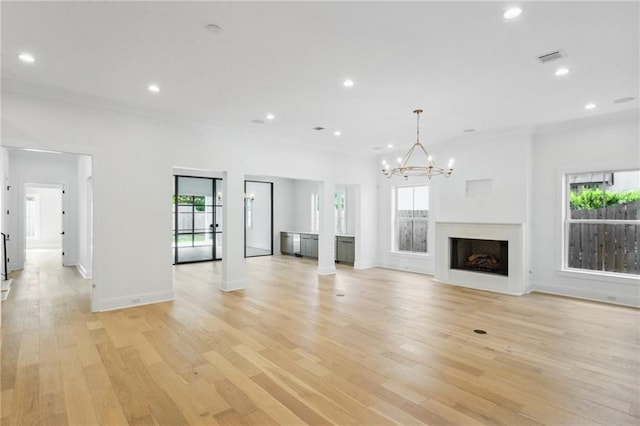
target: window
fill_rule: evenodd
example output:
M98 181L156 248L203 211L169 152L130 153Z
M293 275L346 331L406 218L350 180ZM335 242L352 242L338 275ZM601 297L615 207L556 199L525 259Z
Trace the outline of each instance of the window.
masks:
M570 174L566 175L566 185L565 252L566 256L565 267L584 270L626 274L640 274L639 256L640 224L640 170L632 171L607 171L592 173Z
M334 203L335 207L334 224L335 232L344 234L346 231L346 192L343 190L334 193ZM311 193L311 232L318 232L319 230L320 215L319 194L317 193Z
M395 250L402 252L423 253L427 253L428 217L428 208L429 204L428 195L428 186L424 185L412 186L398 187L394 188L395 200L394 204L395 208L394 216L395 244Z
M334 196L335 213L334 220L335 230L337 233L346 234L346 194L344 190L335 193Z
M311 232L318 232L319 230L320 211L319 208L319 193L312 193L311 196Z
M39 239L40 229L40 217L39 194L28 194L25 196L26 228L26 238L33 239Z

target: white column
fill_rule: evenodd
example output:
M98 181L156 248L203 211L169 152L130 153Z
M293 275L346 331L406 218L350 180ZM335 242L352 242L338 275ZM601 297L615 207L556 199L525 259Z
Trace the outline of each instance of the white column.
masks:
M245 288L244 231L244 173L237 171L228 171L224 173L223 184L223 236L222 259L222 273L221 290L226 291L232 291Z
M318 275L330 275L335 274L336 270L335 265L335 210L334 203L335 183L326 180L319 183L318 194L319 192L320 216L319 226L318 269Z

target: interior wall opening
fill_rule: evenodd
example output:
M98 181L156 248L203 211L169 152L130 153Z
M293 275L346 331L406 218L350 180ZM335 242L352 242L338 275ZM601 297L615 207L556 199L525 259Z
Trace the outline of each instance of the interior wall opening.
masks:
M25 184L24 208L26 260L31 261L36 258L41 258L44 252L48 252L47 258L55 257L62 264L64 231L63 224L63 200L64 194L62 185L45 185Z

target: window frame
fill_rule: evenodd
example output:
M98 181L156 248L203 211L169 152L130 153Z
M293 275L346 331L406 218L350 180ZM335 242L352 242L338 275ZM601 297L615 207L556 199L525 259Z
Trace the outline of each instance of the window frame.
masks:
M604 270L604 258L603 260L602 269L592 269L569 267L570 253L570 229L572 224L629 225L640 225L640 219L633 220L629 220L598 218L576 219L571 218L570 193L571 195L570 182L571 176L587 174L603 174L603 179L606 174L612 174L623 172L640 172L640 168L630 169L619 169L607 168L607 169L595 171L591 170L578 170L564 171L562 174L562 204L563 208L562 215L562 258L560 272L566 274L587 277L602 278L606 277L613 278L640 280L640 275L622 272L608 271ZM606 192L605 188L599 187L604 192Z
M391 252L397 254L415 256L430 256L429 231L430 228L429 223L430 218L428 214L426 218L416 217L411 218L412 221L424 221L427 225L427 232L426 251L414 251L400 250L398 247L398 240L399 218L397 214L398 208L398 190L402 188L408 188L425 187L427 191L427 213L430 212L430 205L431 191L429 183L416 183L414 184L398 185L392 187L392 194L391 229ZM415 208L415 189L412 195L412 204ZM413 239L412 241L412 249L413 247Z

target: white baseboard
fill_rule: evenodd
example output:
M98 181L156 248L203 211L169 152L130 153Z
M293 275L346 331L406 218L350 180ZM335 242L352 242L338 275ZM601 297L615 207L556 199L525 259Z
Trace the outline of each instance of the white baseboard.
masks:
M582 299L621 305L635 307L640 307L640 294L636 291L636 295L630 295L612 294L600 291L588 289L582 289L574 287L561 286L543 283L532 283L531 287L531 291Z
M409 272L414 273L433 276L434 272L432 268L426 268L416 267L412 265L405 265L401 266L396 264L384 264L379 266L386 269L387 269L405 272Z
M354 264L354 269L359 269L357 270L363 269L367 269L374 268L379 266L376 262L368 260L366 261L359 261L361 262L356 261Z
M242 290L246 288L246 285L244 280L239 280L225 281L223 280L220 287L222 291L228 292L233 291Z
M86 269L83 265L78 263L78 264L75 265L78 271L84 279L92 279L91 272L86 270Z
M64 258L63 261L63 265L66 266L75 266L79 263L78 262L76 258Z
M318 267L317 272L318 275L334 275L336 274L336 270L335 266L330 266L326 267Z
M484 291L501 294L513 296L523 296L529 292L518 293L520 292L499 291L494 288L487 286L480 285L474 286L467 285L447 282L432 278L432 281L442 284L460 287L467 288L474 290Z
M174 300L174 293L172 289L164 291L140 294L132 294L127 296L107 299L96 302L98 312L108 311L145 305L163 302L172 301Z

